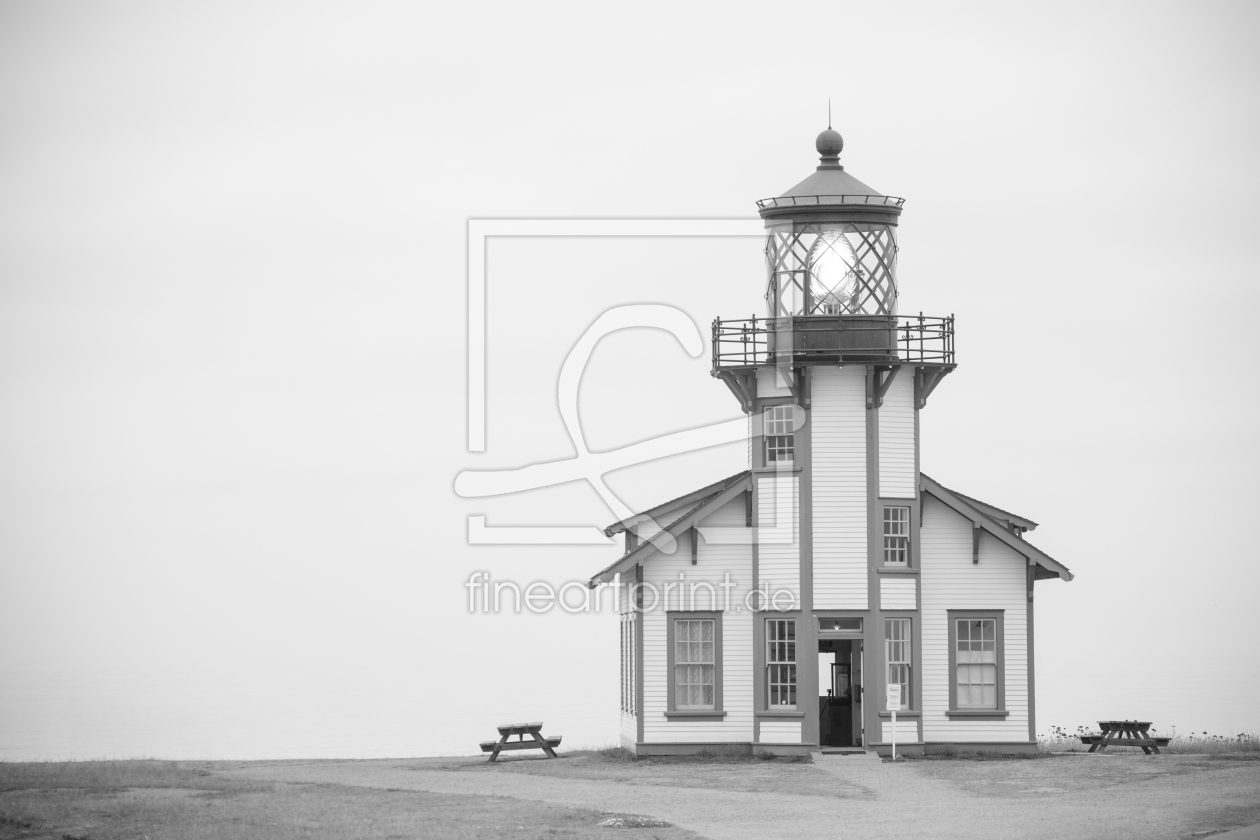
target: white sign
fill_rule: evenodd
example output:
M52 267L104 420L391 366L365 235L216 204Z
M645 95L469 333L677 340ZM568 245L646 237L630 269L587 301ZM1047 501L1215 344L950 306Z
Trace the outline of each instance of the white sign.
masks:
M902 704L901 695L901 684L891 684L886 686L886 705L889 710L898 710Z

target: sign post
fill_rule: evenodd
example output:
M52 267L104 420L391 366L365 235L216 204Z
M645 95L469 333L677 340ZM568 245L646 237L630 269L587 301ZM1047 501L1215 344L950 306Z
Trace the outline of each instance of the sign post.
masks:
M897 711L901 704L901 684L890 684L886 686L886 705L891 714L891 757L894 762L896 759L896 742L897 720Z

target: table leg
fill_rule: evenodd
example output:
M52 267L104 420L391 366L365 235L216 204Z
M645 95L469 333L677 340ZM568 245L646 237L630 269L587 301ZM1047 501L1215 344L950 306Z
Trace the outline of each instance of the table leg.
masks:
M489 762L495 762L503 744L507 742L510 736L510 731L508 734L504 734L494 748L489 758Z
M530 732L532 733L534 739L545 752L549 758L556 758L558 757L554 750L549 745L541 734L540 730L535 730Z

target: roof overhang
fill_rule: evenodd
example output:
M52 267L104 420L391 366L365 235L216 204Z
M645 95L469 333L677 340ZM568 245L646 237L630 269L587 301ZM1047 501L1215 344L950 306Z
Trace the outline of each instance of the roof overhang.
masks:
M587 584L590 588L611 581L615 575L632 568L659 551L662 544L669 543L676 545L676 539L724 504L752 487L751 473L747 471L679 499L688 499L716 486L716 490L687 509L685 513L604 569L594 575ZM611 536L615 528L637 518L633 517L615 524L604 532ZM652 510L677 506L677 499ZM669 540L662 539L662 534L669 534ZM638 515L646 518L650 512Z
M1008 546L1039 568L1034 574L1034 579L1044 579L1056 576L1066 581L1072 580L1074 576L1067 567L1000 525L988 514L967 498L945 487L921 472L920 477L920 490L929 494Z

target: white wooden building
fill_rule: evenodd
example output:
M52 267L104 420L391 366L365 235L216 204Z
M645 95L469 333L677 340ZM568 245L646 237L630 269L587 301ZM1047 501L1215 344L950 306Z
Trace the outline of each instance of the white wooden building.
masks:
M1024 537L1037 523L941 485L919 469L919 428L930 394L954 366L953 317L897 316L896 229L904 200L882 195L849 175L837 160L844 141L829 127L816 141L822 165L784 195L758 202L767 229L768 317L713 323L713 375L727 384L750 419L747 469L613 525L605 533L624 533L625 555L591 579L591 586L617 580L621 633L621 742L636 754L690 753L718 746L789 754L821 749L872 749L886 754L893 736L885 686L902 685L896 737L899 752L959 749L1013 752L1035 749L1033 630L1034 585L1038 580L1073 578L1068 569L1030 544Z

